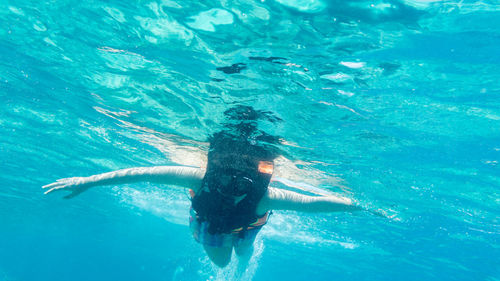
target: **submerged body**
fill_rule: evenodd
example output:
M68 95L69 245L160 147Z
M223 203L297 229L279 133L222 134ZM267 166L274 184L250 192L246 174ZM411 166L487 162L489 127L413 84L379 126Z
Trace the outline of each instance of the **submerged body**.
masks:
M191 189L194 194L199 193L206 173L205 169L181 166L157 166L155 167L141 167L125 169L86 177L77 177L61 179L43 187L47 189L46 194L54 191L63 190L72 191L64 198L71 198L93 186L113 185L138 182L147 182L164 184ZM271 210L291 210L309 212L323 212L350 211L358 209L350 199L336 196L309 196L286 190L269 186L256 205L255 216L261 218ZM215 243L211 240L214 236L203 229L203 222L198 221L192 216L191 227L196 240L202 244L207 254L216 265L223 267L230 262L233 247L238 255L251 254L253 242L258 231L262 225L245 232L245 236L240 237L231 233L217 233L225 240L230 235L232 244L225 242L221 243ZM199 239L200 233L212 235L212 238Z

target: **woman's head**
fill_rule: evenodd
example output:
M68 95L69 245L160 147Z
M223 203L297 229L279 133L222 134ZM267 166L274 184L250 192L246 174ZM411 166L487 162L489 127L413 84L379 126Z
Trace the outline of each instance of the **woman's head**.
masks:
M269 134L257 128L258 120L264 120L272 122L277 122L282 120L267 111L256 110L248 106L237 106L225 111L225 115L228 120L224 125L224 129L212 135L209 139L210 145L208 155L208 169L213 168L228 168L240 170L258 170L259 162L262 161L272 162L278 156L278 150L275 145L279 143L280 138Z

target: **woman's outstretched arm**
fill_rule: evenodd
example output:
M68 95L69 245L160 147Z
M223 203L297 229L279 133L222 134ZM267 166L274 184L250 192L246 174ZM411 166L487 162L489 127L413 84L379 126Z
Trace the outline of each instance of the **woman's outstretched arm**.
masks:
M66 190L73 192L64 198L71 198L86 190L91 187L106 185L113 185L138 182L149 182L187 187L197 189L201 184L205 171L199 168L179 166L157 166L153 167L141 167L125 169L115 171L86 177L76 177L60 179L55 182L41 187L47 190L45 194L60 190Z
M306 212L327 212L350 211L358 210L362 209L355 205L351 199L347 198L330 195L331 196L310 196L278 188L269 187L267 193L260 202L257 210L258 214L261 214L268 210L292 210Z

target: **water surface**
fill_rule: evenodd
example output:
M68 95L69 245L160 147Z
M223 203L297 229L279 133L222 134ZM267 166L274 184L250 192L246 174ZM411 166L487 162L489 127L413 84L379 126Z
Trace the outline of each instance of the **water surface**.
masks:
M500 280L499 265L500 105L500 7L495 0L470 1L405 0L401 1L238 0L210 1L63 1L1 1L0 6L0 183L0 280L11 280L311 280ZM43 196L41 186L59 178L89 175L127 167L180 164L202 166L207 149L207 136L221 129L224 110L240 104L271 112L284 122L260 122L261 129L284 140L277 176L354 198L369 210L382 210L385 218L366 212L351 214L305 214L277 211L257 239L255 253L245 273L234 260L225 271L213 267L198 244L191 238L187 225L189 202L184 191L174 187L140 184L95 188L71 200L61 199L61 194Z

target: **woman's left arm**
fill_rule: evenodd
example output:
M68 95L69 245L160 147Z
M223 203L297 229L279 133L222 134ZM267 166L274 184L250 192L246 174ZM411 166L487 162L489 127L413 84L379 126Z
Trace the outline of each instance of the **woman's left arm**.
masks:
M259 203L258 209L258 213L263 213L264 210L290 210L306 212L330 212L349 211L362 210L357 206L356 206L352 200L348 198L329 195L331 196L310 196L278 188L269 187L266 194Z

